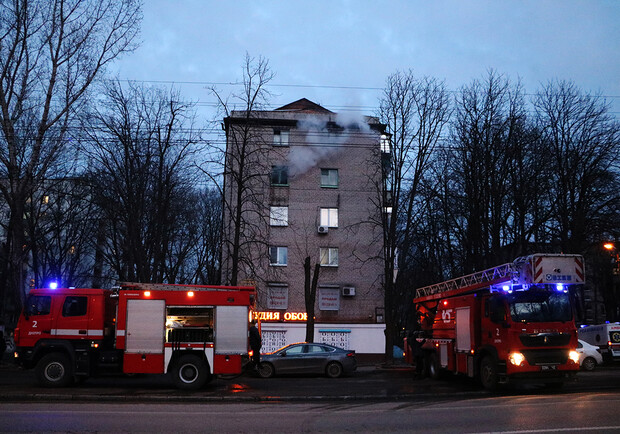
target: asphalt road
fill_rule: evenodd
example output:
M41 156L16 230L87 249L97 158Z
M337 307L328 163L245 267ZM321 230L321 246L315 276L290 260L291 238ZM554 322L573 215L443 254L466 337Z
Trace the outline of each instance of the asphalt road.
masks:
M329 433L352 432L384 432L465 433L496 432L518 434L572 432L620 432L620 420L616 414L620 403L620 392L585 392L548 396L492 396L435 402L386 401L293 403L287 402L251 403L71 403L0 403L0 432L146 432L150 433L191 432L324 432Z
M68 388L48 389L38 386L33 372L21 370L5 363L0 368L0 432L261 432L497 432L518 434L557 432L620 432L620 366L603 367L592 372L579 373L577 381L568 383L562 391L552 391L536 386L503 389L497 393L486 392L472 379L454 376L438 381L429 379L413 380L411 369L402 365L388 369L378 366L363 366L352 376L336 379L319 376L294 376L265 379L249 374L227 379L218 378L201 390L190 392L176 390L167 375L98 377Z
M397 366L389 369L378 366L361 366L354 375L336 379L331 379L321 376L292 376L263 379L249 373L229 379L217 378L201 390L189 392L176 390L168 376L162 375L124 376L112 376L89 379L82 383L67 388L51 389L38 386L33 371L25 371L7 363L0 365L0 402L38 401L121 402L304 402L331 401L385 401L402 400L407 401L446 400L498 396L519 396L565 394L589 392L620 392L620 366L601 367L592 372L580 372L576 381L567 383L561 393L534 386L507 388L494 395L482 389L474 380L459 376L450 376L439 381L428 379L414 380L411 369L405 366Z

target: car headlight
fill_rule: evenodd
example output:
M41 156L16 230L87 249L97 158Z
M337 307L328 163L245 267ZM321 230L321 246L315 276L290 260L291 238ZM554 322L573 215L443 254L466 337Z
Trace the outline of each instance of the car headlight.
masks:
M510 363L516 366L521 366L525 361L525 356L520 352L511 352L509 355L509 359Z
M575 363L579 363L579 354L577 351L573 350L572 349L569 353L569 359Z

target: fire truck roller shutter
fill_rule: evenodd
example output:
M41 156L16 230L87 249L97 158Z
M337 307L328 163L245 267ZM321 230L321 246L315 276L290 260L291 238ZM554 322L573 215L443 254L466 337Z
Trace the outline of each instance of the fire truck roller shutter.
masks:
M227 354L231 355L246 354L248 349L248 306L217 306L215 314L215 354Z
M127 318L126 349L126 353L159 354L163 353L164 345L165 317L165 300L128 300L127 305Z

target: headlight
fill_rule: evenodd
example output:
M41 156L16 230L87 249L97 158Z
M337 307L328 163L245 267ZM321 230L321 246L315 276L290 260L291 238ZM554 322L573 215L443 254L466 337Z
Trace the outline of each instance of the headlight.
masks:
M579 363L579 354L577 351L573 350L572 349L569 353L569 359L571 360L575 363Z
M516 366L520 366L525 362L525 358L523 354L519 352L513 352L509 354L509 359L510 363Z

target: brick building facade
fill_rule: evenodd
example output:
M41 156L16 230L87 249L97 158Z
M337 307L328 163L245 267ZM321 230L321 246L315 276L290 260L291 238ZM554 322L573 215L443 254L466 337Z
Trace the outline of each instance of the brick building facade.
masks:
M382 277L382 234L378 191L381 180L381 153L382 125L373 117L345 118L303 98L273 111L233 112L225 120L227 144L222 270L222 282L253 282L257 288L257 312L261 317L265 352L305 338L304 260L309 256L313 273L316 262L320 265L315 307L315 341L331 343L365 354L376 354L384 352L384 339ZM234 274L234 244L239 246L236 277ZM239 242L233 243L237 223Z

